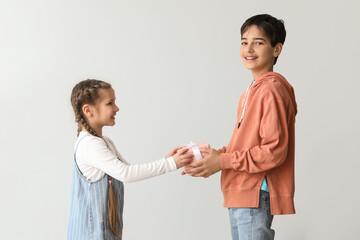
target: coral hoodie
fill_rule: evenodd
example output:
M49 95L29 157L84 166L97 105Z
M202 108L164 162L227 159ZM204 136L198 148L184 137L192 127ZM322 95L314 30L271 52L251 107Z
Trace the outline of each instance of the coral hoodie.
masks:
M229 144L221 150L221 165L222 169L221 180L221 186L224 197L224 207L242 207L255 208L259 206L259 200L260 188L265 176L267 177L270 197L271 214L275 215L284 214L293 214L295 211L293 199L294 195L294 164L295 142L295 118L297 111L294 90L284 77L277 73L271 72L267 72L257 77L241 97L239 102L237 122Z

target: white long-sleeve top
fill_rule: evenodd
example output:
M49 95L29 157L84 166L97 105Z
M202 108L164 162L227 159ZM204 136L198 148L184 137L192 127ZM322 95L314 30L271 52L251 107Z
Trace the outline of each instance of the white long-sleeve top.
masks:
M102 178L105 173L118 180L124 182L133 182L142 180L163 174L168 172L175 171L177 168L174 160L172 157L168 158L161 158L160 160L148 163L132 165L125 161L116 148L112 141L108 138L104 136L101 138L94 136L87 132L80 132L75 145L75 155L77 164L82 174L90 181L96 181Z

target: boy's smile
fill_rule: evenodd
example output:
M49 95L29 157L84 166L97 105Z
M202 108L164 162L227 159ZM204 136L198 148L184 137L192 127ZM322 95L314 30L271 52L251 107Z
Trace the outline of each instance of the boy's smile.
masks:
M252 24L242 35L241 42L240 53L243 63L247 69L251 70L254 77L255 78L261 74L264 73L273 71L273 67L275 58L280 54L282 45L280 43L273 47L271 45L269 38L264 34L263 30Z

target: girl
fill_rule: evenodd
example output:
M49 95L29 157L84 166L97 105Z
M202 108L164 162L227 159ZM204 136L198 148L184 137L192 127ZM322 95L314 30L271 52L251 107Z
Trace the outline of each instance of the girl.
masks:
M110 139L102 135L102 126L113 126L115 122L115 116L119 109L116 105L114 91L109 83L97 80L86 80L79 83L72 89L71 102L75 115L75 120L78 124L78 136L74 151L74 162L72 194L67 232L67 239L122 239L122 220L124 193L123 182L130 182L139 181L175 170L186 165L193 157L192 153L187 153L187 149L174 148L166 157L154 162L136 165L130 165L123 159Z

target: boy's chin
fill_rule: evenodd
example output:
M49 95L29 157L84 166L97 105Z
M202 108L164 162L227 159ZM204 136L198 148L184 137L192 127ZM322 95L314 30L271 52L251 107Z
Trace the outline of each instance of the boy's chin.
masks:
M243 62L244 67L248 70L252 71L254 67L252 64L245 62Z
M116 124L114 120L113 122L112 122L106 125L109 126L114 126Z

